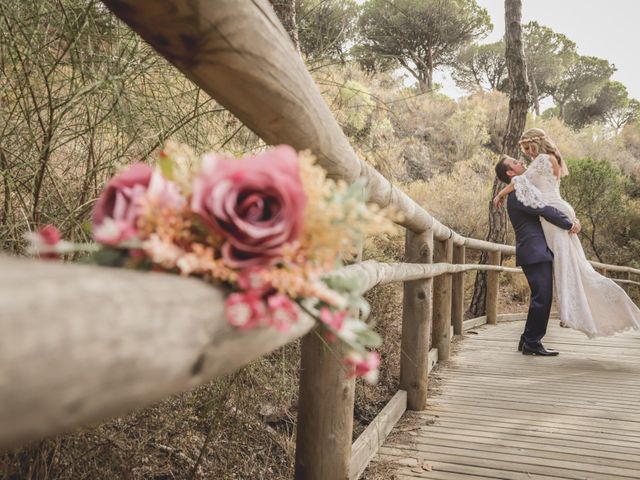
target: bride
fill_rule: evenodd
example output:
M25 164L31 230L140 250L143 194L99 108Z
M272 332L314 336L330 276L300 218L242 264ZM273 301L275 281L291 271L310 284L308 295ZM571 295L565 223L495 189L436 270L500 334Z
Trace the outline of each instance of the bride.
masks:
M540 218L549 249L554 253L553 268L556 301L561 321L565 325L583 332L589 337L608 336L630 329L640 329L640 310L627 295L623 289L614 282L596 272L587 259L577 235L567 235L566 231ZM511 177L511 182L494 198L494 205L501 206L506 196L515 190L518 200L527 206L537 208L548 205L557 208L570 219L576 219L573 207L561 197L559 186L561 177L568 175L568 169L558 149L543 130L534 128L524 133L519 143L522 151L534 160L523 174Z

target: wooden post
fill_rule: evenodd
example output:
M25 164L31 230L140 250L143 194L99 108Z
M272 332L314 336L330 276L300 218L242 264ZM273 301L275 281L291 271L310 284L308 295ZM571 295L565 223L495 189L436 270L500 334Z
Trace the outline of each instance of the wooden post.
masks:
M463 332L464 308L464 280L465 276L463 271L459 273L453 274L452 283L452 304L451 309L452 323L455 335L461 335ZM464 245L459 246L454 246L453 253L453 264L465 264L465 259L466 249Z
M423 410L426 406L428 379L428 373L432 310L432 291L433 278L404 282L403 311L400 371L400 388L407 391L407 410ZM420 234L415 234L407 229L405 247L405 261L409 263L432 263L433 253L433 230L428 230Z
M438 358L440 362L449 358L451 335L451 308L452 274L444 274L434 278L433 289L433 346L438 349ZM453 254L453 243L452 238L444 241L434 241L434 263L451 263Z
M629 271L625 271L621 277L626 280L631 280L631 272ZM632 285L630 284L626 284L626 283L622 285L623 289L629 294Z
M348 378L348 371L342 362L345 356L344 348L338 343L328 344L317 327L303 338L301 348L301 360L295 462L295 480L322 480L326 479L349 480L351 465L355 382L355 378ZM354 262L361 262L363 242L361 240Z
M342 363L343 351L333 343L330 348L317 329L303 338L302 347L295 463L295 479L299 480L348 479L350 467L353 423L353 413L355 380L346 378L346 370Z
M499 285L499 272L495 271L488 271L488 278L486 302L486 308L487 324L493 325L497 324L497 308ZM490 251L488 254L488 264L495 265L500 265L501 257L500 252Z

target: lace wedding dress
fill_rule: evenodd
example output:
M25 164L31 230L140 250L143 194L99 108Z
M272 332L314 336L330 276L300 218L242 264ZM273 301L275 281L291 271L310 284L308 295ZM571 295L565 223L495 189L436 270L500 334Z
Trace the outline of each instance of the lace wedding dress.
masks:
M553 268L556 300L561 320L567 325L583 332L591 338L598 336L610 336L616 333L631 329L640 329L640 310L627 295L623 289L614 282L596 272L587 259L577 235L571 235L566 231L540 218L548 246L554 254ZM575 212L569 203L562 199L559 188L559 180L554 176L552 164L547 154L540 154L530 165L525 173L512 179L518 200L527 206L538 208L547 205L553 206L565 214L571 220L575 219Z

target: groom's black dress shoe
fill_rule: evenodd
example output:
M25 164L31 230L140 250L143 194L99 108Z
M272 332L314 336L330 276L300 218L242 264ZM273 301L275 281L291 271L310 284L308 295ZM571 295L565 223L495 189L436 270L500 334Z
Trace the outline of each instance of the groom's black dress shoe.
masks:
M523 350L524 340L522 339L521 338L518 345L518 349L517 349L520 353Z
M532 346L523 343L522 352L525 355L551 356L560 355L558 351L550 349L546 349L540 342L538 345Z

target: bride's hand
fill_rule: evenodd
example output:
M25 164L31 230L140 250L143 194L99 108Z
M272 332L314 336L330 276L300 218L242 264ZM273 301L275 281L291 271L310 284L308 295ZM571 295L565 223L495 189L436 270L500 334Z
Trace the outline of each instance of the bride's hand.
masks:
M578 219L575 219L573 223L573 225L569 232L571 234L578 234L581 230L581 225Z
M501 195L496 195L493 200L493 204L496 209L501 208L504 202L504 197L499 196Z

